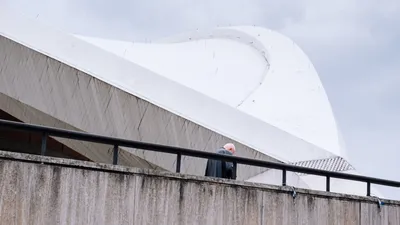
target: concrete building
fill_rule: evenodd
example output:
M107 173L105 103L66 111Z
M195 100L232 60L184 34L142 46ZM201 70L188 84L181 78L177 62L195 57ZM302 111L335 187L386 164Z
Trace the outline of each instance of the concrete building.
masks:
M309 59L299 47L288 38L274 31L258 27L228 27L205 31L197 31L166 38L154 43L135 43L69 34L1 8L0 13L0 107L1 117L28 123L40 124L141 141L164 144L207 151L213 151L228 141L236 144L239 156L292 164L325 170L356 174L356 170L349 162L343 140L328 99L317 73ZM50 143L51 155L100 162L111 162L111 146L53 138ZM130 166L171 171L175 168L176 156L134 149L121 148L121 164ZM239 165L238 179L253 182L272 184L280 184L282 174L278 171ZM288 184L293 186L321 190L325 189L325 178L292 173L288 177ZM24 136L7 133L1 135L20 140L17 144L4 140L0 147L13 151L29 145L33 154L39 138L28 134ZM366 184L332 179L332 191L361 195L366 195ZM195 175L203 175L205 166L205 160L183 157L182 172ZM373 190L374 195L380 194Z

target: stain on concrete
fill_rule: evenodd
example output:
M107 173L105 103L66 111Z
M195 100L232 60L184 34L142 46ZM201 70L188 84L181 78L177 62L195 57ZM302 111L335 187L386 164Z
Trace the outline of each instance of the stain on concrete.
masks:
M51 194L51 198L53 202L58 202L60 194L61 184L61 173L62 169L59 167L54 165L52 173L51 186L53 190L50 194Z
M182 204L184 200L185 190L185 184L184 182L180 182L179 191L179 204Z
M307 196L306 200L308 205L308 207L307 207L310 211L314 210L315 205L314 201L314 197L312 196Z

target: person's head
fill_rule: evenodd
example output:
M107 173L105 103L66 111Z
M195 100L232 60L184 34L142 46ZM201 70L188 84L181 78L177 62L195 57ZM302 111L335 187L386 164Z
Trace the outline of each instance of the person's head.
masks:
M233 154L235 154L236 151L235 146L235 145L231 143L228 143L224 145L224 149L228 150L229 151Z

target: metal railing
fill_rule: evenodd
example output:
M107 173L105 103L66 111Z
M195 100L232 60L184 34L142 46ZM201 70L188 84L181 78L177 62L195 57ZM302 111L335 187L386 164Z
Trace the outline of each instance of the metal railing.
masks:
M166 153L177 154L176 172L179 173L181 169L181 159L183 155L200 158L222 160L232 162L234 163L235 171L236 172L237 164L248 165L280 170L282 171L282 185L286 187L287 171L307 174L321 176L326 178L326 191L330 192L330 179L332 178L348 180L352 181L365 182L367 190L367 196L371 196L371 184L395 187L400 187L400 182L376 178L364 176L334 172L303 167L280 163L259 160L241 157L232 156L195 150L169 146L148 143L129 140L98 135L62 129L23 123L4 120L0 120L0 129L5 129L39 133L42 135L41 148L41 156L46 154L47 139L50 136L85 141L97 143L106 144L113 146L113 164L118 165L118 147L126 147L152 151Z

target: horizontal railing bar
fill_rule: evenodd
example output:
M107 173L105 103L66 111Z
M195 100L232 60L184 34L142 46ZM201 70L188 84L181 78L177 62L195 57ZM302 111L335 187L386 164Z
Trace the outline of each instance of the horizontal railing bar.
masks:
M45 133L50 136L65 138L84 141L99 143L110 145L116 145L120 147L127 147L166 153L177 154L199 158L223 160L228 161L235 162L239 164L262 167L273 169L284 170L294 172L327 177L354 181L363 182L368 182L372 184L395 187L400 187L400 182L376 178L358 175L335 172L303 167L281 163L265 161L241 157L232 156L189 149L163 145L135 141L124 139L86 133L82 132L36 125L10 121L0 119L0 128L25 131L30 132Z

